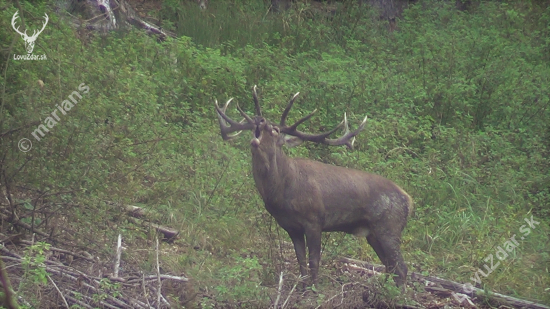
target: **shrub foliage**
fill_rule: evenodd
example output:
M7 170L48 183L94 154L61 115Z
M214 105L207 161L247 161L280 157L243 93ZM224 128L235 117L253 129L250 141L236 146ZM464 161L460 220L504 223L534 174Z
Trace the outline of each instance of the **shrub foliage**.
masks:
M119 232L130 241L152 241L151 233L135 228L111 202L140 205L158 212L157 222L182 230L175 253L163 256L167 268L194 277L197 287L210 286L216 301L238 302L248 299L269 303L265 286L275 286L284 263L279 248L288 240L263 208L252 179L247 135L229 144L221 140L212 102L234 97L243 109L252 112L251 87L257 84L267 118L277 120L291 94L302 92L290 117L297 119L317 107L320 111L303 129L314 132L336 125L346 111L353 127L365 115L369 116L367 127L357 138L355 151L308 144L286 152L290 154L380 174L402 185L415 199L416 209L404 234L403 252L413 271L426 271L467 283L497 249L533 216L540 224L491 275L482 278L481 286L507 294L550 302L549 246L550 190L550 6L541 1L479 2L467 12L458 11L447 1L420 1L406 10L392 33L374 10L351 1L338 2L329 14L301 1L284 13L270 14L265 1L213 1L206 12L179 0L166 0L161 8L150 12L178 37L161 42L138 29L101 34L73 28L62 15L53 12L56 2L0 2L1 87L0 130L2 214L17 214L23 222L101 253L107 253ZM12 54L25 54L22 39L11 29L10 20L17 9L28 26L39 25L45 11L51 20L38 39L34 53L48 55L45 61L15 61ZM325 239L323 264L340 255L379 261L364 240L340 235ZM90 90L37 141L32 134L83 82ZM24 137L34 144L29 152L19 151L18 143ZM206 307L213 299L201 300ZM154 267L143 262L143 269Z

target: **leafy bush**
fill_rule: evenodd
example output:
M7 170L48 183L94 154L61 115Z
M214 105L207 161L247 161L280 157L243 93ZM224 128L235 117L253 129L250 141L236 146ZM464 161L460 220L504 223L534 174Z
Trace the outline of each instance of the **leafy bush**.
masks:
M69 238L99 253L108 254L107 242L121 232L134 241L153 239L148 232L134 227L111 202L139 204L158 212L157 222L182 230L175 244L182 251L162 257L173 272L187 272L202 287L214 287L215 302L264 301L267 293L262 284L276 285L279 271L285 266L278 246L288 240L264 210L251 176L247 133L232 143L222 143L212 102L234 98L245 111L252 112L251 87L257 83L266 116L276 122L292 93L301 92L288 121L296 120L317 107L320 111L302 130L314 132L335 126L346 111L353 127L366 115L370 116L365 131L357 137L356 151L307 144L286 153L382 174L405 188L414 197L416 210L403 237L405 261L442 276L465 282L485 263L484 258L515 233L530 214L542 222L498 272L483 279L483 284L501 292L550 301L543 287L549 285L547 236L550 198L549 60L550 10L535 2L482 2L470 12L457 12L448 2L424 1L405 10L397 31L389 33L375 11L344 2L328 17L303 4L282 14L268 14L264 2L212 2L211 11L202 12L179 1L167 1L158 14L166 28L176 30L179 38L160 43L138 30L105 35L76 31L54 13L35 50L48 56L47 62L13 61L8 55L23 52L23 44L8 22L17 8L1 0L0 36L1 64L2 105L0 113L2 195L12 200L2 206L4 213L18 213L30 224L55 236ZM30 134L83 82L91 89L39 142ZM324 249L324 259L346 254L361 259L377 259L364 240L335 236ZM22 13L32 23L50 7L46 1L34 6L22 0ZM33 141L33 149L25 154L17 149L21 137Z

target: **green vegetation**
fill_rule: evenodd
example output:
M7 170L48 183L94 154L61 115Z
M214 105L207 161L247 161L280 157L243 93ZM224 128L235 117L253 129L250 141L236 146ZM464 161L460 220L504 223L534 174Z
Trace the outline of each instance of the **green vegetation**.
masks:
M276 291L280 272L298 274L293 252L285 249L290 241L265 210L252 180L248 133L228 144L222 141L212 103L233 97L245 111L253 111L251 87L258 84L264 112L269 119L277 120L291 94L302 92L290 116L294 121L317 107L321 111L302 127L312 133L337 125L346 111L353 128L368 114L367 128L357 137L355 150L307 144L287 151L290 155L368 171L385 176L402 186L415 199L415 212L404 233L402 251L411 271L423 272L465 283L490 261L486 259L515 234L520 244L478 286L489 290L550 304L550 73L550 4L539 1L479 2L465 13L444 2L423 0L405 11L395 32L387 32L387 22L378 20L378 13L349 1L338 4L336 13L327 14L302 3L282 14L270 14L264 1L213 1L206 12L178 0L168 0L154 15L179 36L162 42L138 29L113 32L105 35L72 28L47 1L13 3L0 0L1 89L0 126L0 177L3 214L16 214L23 222L106 257L112 257L116 236L122 232L127 249L124 253L147 272L155 272L154 258L144 250L153 248L155 233L127 221L121 209L106 202L137 205L159 213L154 222L181 230L177 241L162 245L161 263L164 271L192 277L192 291L200 296L190 301L206 308L221 303L267 307ZM340 256L380 262L365 240L342 234L325 235L318 300L329 296L321 290L330 284L330 265ZM14 61L12 54L25 54L23 42L9 24L16 9L29 25L40 25L44 11L51 20L37 41L34 54L47 54L47 61ZM82 82L90 88L77 103L39 142L31 134ZM25 284L41 285L46 280L41 268L32 268L40 255L30 255ZM540 223L527 235L519 229L532 217ZM32 140L32 150L23 154L17 147L21 138Z
M48 282L48 274L45 268L45 259L46 261L45 251L49 249L49 244L42 242L36 244L29 247L24 257L23 258L22 265L24 272L17 291L21 295L29 296L27 299L31 302L32 306L24 306L23 308L39 307L40 303L39 299L34 292L39 289L41 285L46 285Z

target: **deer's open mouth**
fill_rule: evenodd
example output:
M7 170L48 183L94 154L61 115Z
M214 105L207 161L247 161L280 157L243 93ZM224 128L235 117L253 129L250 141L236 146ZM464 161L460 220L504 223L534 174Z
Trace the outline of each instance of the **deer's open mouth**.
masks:
M260 145L261 135L261 130L258 125L254 130L254 135L251 141L251 146L256 147L257 147Z

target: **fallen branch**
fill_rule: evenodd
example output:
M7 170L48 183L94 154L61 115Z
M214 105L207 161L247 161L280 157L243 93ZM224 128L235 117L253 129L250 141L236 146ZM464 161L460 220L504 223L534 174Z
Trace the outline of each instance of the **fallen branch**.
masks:
M372 264L364 261L354 259L343 257L342 257L338 260L343 263L354 264L362 267L363 268L381 273L385 272L385 266L376 264Z
M143 274L142 279L142 287L144 295L147 301L148 307L148 308L151 307L150 303L147 296L148 294L146 288L145 281L145 277Z
M151 212L147 210L137 206L127 205L123 205L127 214L135 218L142 218L149 214Z
M90 281L95 280L99 281L101 278L90 276L84 273L69 266L67 266L59 262L49 260L45 260L44 263L50 265L49 267L60 267L63 271L63 272L76 277L82 277L87 279ZM19 262L23 261L23 257L22 257L16 253L10 251L4 247L0 247L0 251L7 255L1 258L8 260L13 260Z
M294 285L289 293L282 306L281 309L284 309L286 306L292 294L295 290L299 282L303 279L302 276L299 276Z
M149 33L157 35L159 40L164 41L168 37L175 37L175 35L162 29L158 26L149 23L141 19L132 7L124 0L120 0L120 10L126 17L127 21L131 24L138 26L144 29Z
M170 304L162 294L162 280L175 280L185 282L189 280L183 277L160 274L160 261L157 259L157 270L156 274L147 276L143 275L137 280L141 281L142 287L138 285L134 287L144 291L151 290L155 293L137 293L142 300L124 295L125 288L130 288L135 286L124 282L117 290L117 293L111 293L103 288L102 277L93 277L60 262L46 259L40 266L48 273L47 277L64 301L60 300L58 306L65 307L69 307L74 304L86 308L100 307L105 308L151 308L150 301L149 297L156 298L158 303L154 307L170 307ZM25 257L9 250L5 246L0 246L1 258L0 262L11 261L9 267L17 267L21 268ZM120 276L120 271L115 273L117 275L112 277L118 281L127 281L134 282ZM59 282L63 282L64 284L73 283L74 288L70 288L58 286ZM102 295L106 298L99 301L93 297L93 294ZM121 237L117 244L117 248L122 248ZM60 277L66 279L59 281L57 285L55 280ZM120 264L120 259L117 258L116 264ZM156 286L149 280L154 280ZM159 250L157 246L157 254L159 254ZM0 273L0 281L3 279ZM94 304L92 307L87 304ZM6 270L3 266L1 270ZM18 308L13 306L9 308Z
M348 264L348 267L353 269L362 271L366 273L369 277L375 276L379 276L383 274L384 273L374 270L370 269L352 264Z
M139 281L146 280L156 280L158 279L157 275L150 275L148 276L144 276L141 278L135 278L127 280L127 282L128 284L135 283ZM167 279L179 281L186 282L189 280L188 278L176 276L160 274L160 278L163 279Z
M425 276L415 272L411 274L411 279L423 282L432 282L440 284L441 286L457 293L468 295L472 297L476 296L482 298L486 298L499 304L499 305L510 306L518 308L546 309L550 309L550 307L530 301L517 298L493 292L487 292L481 289L472 286L470 289L474 291L468 293L464 290L465 284L460 283L432 276Z
M486 298L501 305L519 308L546 309L550 309L550 307L530 301L519 299L514 297L492 292L486 292L480 288L470 287L471 293L466 293L469 291L464 291L465 284L463 284L449 280L431 276L425 276L415 272L411 272L411 279L426 284L430 282L439 284L444 288L449 289L451 294L453 292L475 297ZM363 269L375 271L384 271L385 267L381 265L373 264L363 261L343 257L339 259L340 262L360 265L362 266L353 266Z
M34 228L30 225L25 223L18 220L13 220L11 219L11 215L7 209L2 209L2 213L3 211L2 217L8 222L15 225L26 229L41 236L48 238L50 238L50 235Z
M341 292L332 296L324 302L318 305L315 309L320 309L323 304L327 304L335 298L340 295L342 296L341 299L340 304L333 306L333 308L337 307L343 304L345 291L344 290L345 286L355 284L355 282L348 282L350 283L346 283L341 286Z
M115 306L104 301L99 301L100 304L105 307L113 309L128 308L132 308L132 307L128 305L123 303L121 304L117 304L117 306ZM69 290L67 291L71 293L74 295L82 298L87 300L91 302L95 302L93 298L86 295L84 295L74 291Z
M49 234L35 228L34 228L30 225L20 221L21 220L13 219L10 212L6 209L2 207L0 207L0 211L2 211L2 213L1 218L14 225L21 227L30 231L34 234L37 234L46 238L47 239L51 239L56 241L56 243L62 244L70 247L74 247L74 245L58 239L53 239L53 237Z
M55 282L53 280L48 274L47 277L53 285L55 289L56 289L63 300L64 304L65 304L66 308L70 308L68 304L66 299L63 294L59 289Z
M160 292L160 298L162 302L163 303L169 307L170 307L170 304L162 294ZM149 287L154 293L158 295L158 290L154 289L156 288L152 286L149 286ZM160 305L159 308L161 307Z
M170 241L174 239L179 235L179 231L174 229L169 228L152 223L145 222L141 220L133 218L128 218L129 220L130 221L137 225L143 225L151 227L164 236L164 239Z
M50 246L48 250L53 251L60 252L62 253L71 255L77 258L86 260L90 262L95 262L93 258L87 257L83 255L66 250ZM25 240L21 240L20 242L27 245L31 245L33 244L29 241ZM89 253L85 252L87 254L91 256Z
M69 21L75 28L92 30L106 33L113 30L119 29L125 25L129 24L144 30L149 34L155 35L159 41L163 41L168 37L176 38L175 33L163 29L159 26L153 24L142 19L136 11L127 1L121 0L86 0L83 5L84 13L87 19L78 18L67 11L63 12L69 17ZM11 132L5 132L1 134L10 133Z
M93 307L81 301L76 299L71 296L67 295L66 298L70 300L72 302L78 304L78 305L88 309L94 309Z
M283 271L282 273L281 271L279 280L278 291L277 296L273 307L275 308L273 309L277 309L279 301L281 296L281 292L283 284Z
M129 221L137 225L147 225L153 228L158 232L163 234L165 240L171 240L175 239L178 235L179 231L171 228L152 223L146 222L139 220L144 218L151 214L151 212L143 208L137 206L127 205L123 205L114 202L106 201L107 204L117 206L122 206L127 214L130 216Z

